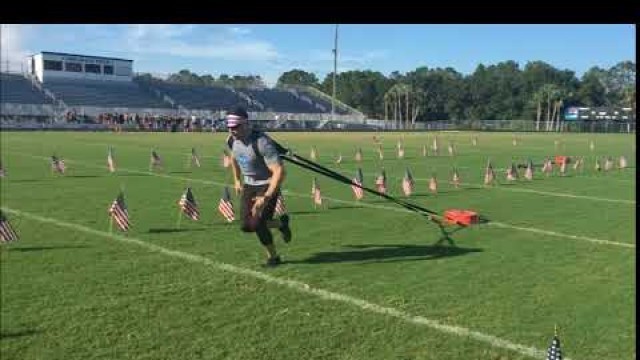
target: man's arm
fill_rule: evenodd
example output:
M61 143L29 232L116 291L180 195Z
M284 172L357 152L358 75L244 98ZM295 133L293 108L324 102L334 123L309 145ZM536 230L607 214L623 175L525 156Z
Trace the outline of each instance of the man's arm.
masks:
M283 165L279 163L274 163L267 165L272 174L269 185L264 195L267 199L267 200L271 198L279 187L280 187L284 180L286 173Z
M242 189L242 184L240 174L241 174L238 163L233 155L229 155L231 158L231 166L234 179L234 187L236 194L239 194Z

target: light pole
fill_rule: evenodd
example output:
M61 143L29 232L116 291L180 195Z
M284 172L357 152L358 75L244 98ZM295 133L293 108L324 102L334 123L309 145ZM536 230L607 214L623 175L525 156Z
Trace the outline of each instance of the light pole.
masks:
M333 83L332 105L331 108L331 116L332 120L335 120L335 109L336 91L336 87L337 65L338 42L338 24L336 24L335 29L334 47L333 51L334 57Z

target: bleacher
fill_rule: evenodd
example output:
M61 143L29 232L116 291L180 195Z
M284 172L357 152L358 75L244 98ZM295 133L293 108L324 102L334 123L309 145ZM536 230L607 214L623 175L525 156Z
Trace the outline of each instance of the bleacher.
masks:
M276 89L257 89L241 89L241 91L247 94L264 105L266 111L297 113L322 113L322 111L314 106L297 98L296 96L287 91Z
M37 88L26 78L21 75L4 73L0 73L0 102L4 103L27 104L51 104L52 102Z
M47 79L43 86L51 91L57 98L61 99L69 106L123 107L140 108L166 108L170 107L160 99L144 90L139 85L134 82L104 81L71 79Z
M305 96L309 98L316 103L319 104L326 109L327 109L327 113L331 111L331 102L317 96L314 96L310 94L305 92L306 93L298 93L302 96ZM345 115L349 114L349 110L348 112L337 105L336 104L335 111L336 114Z
M168 96L177 103L189 109L210 109L212 110L225 109L238 105L242 105L249 107L247 102L238 95L229 89L224 87L210 86L202 86L181 84L157 81L151 83L151 87L156 89Z

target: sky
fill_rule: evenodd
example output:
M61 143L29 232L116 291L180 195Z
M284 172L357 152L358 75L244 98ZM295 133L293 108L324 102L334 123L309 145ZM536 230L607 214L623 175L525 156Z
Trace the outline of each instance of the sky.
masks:
M296 68L315 73L321 81L333 68L333 54L335 26L330 24L273 25L153 24L73 24L43 24L39 25L3 24L1 29L0 46L1 68L20 72L22 60L27 56L45 51L134 59L134 72L148 72L162 77L186 68L200 75L260 75L268 85L273 85L283 72ZM621 61L635 60L636 29L634 24L590 25L481 25L339 24L338 29L338 72L353 70L375 70L387 75L394 71L404 73L425 65L430 68L451 67L466 75L472 73L479 64L489 65L513 59L523 68L527 62L541 60L561 69L570 69L579 77L592 66L608 68Z

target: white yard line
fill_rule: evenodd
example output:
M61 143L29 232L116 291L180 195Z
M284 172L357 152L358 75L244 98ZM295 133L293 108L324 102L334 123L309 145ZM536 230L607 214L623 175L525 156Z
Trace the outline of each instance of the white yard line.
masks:
M282 286L306 294L315 296L324 300L338 302L353 306L369 312L393 317L409 323L428 327L441 332L486 343L496 348L507 349L532 358L542 359L545 355L546 351L532 347L515 343L498 337L458 326L446 324L422 316L412 315L395 308L375 304L359 298L314 287L299 281L272 276L265 273L217 261L201 256L170 249L153 244L133 237L96 230L82 225L71 223L18 210L2 207L3 211L36 221L82 232L92 235L111 239L125 243L136 245L145 249L165 255L208 266L214 269L261 280L267 283Z

